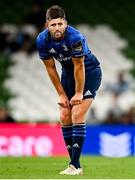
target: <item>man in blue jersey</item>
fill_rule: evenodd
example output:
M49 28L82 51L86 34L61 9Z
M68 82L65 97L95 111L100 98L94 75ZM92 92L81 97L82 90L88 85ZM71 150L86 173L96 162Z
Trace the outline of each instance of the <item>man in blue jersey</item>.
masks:
M67 25L67 22L65 18L65 14L62 8L56 5L51 7L47 10L46 17L46 29L38 35L37 40L37 46L39 53L40 59L42 59L47 71L50 78L57 92L59 97L60 117L62 128L63 135L68 152L69 152L70 160L68 167L64 170L60 172L60 174L75 175L80 175L84 173L80 164L80 157L86 133L85 115L92 103L95 96L96 96L96 92L100 85L101 81L101 71L100 67L99 62L95 56L91 52L88 46L85 38L79 31L72 27ZM62 67L61 80L56 70L55 60L59 61Z

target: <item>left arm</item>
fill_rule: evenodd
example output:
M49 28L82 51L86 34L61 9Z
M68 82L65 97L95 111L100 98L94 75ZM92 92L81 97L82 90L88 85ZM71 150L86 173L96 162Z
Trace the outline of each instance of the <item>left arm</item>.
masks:
M84 56L81 57L73 58L72 59L74 66L74 71L75 87L75 94L71 99L70 103L72 104L70 105L76 105L82 103L83 95L85 80L85 73L84 60Z
M85 72L84 61L84 57L79 57L81 58L73 58L73 61L72 59L74 66L74 71L75 85L75 92L78 93L83 93L84 88L85 76Z

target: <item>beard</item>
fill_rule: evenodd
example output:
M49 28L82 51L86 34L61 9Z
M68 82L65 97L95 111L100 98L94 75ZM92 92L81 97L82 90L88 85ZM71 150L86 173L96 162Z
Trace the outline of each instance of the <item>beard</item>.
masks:
M52 35L54 39L59 40L63 38L64 34L64 32L57 31L52 34L50 35Z
M61 37L62 35L63 34L59 31L56 31L54 34L55 37Z

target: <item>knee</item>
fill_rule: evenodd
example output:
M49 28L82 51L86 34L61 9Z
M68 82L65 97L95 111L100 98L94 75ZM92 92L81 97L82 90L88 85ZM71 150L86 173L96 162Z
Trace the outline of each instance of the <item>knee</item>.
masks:
M73 123L82 123L83 119L83 113L82 115L81 111L77 110L73 110L72 113L72 119Z
M62 122L66 120L67 118L66 114L67 115L65 112L63 112L60 114L60 118Z
M60 113L60 118L62 125L68 125L72 123L70 120L71 118L69 115L69 113L63 111L63 112Z

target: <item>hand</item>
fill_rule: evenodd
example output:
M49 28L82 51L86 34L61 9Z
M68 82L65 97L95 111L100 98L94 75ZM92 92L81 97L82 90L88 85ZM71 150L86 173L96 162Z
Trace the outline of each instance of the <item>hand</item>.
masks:
M65 108L71 108L70 102L69 101L66 95L60 95L58 104L62 107Z
M71 106L77 105L82 103L83 98L83 94L81 93L77 93L71 98L70 102Z

